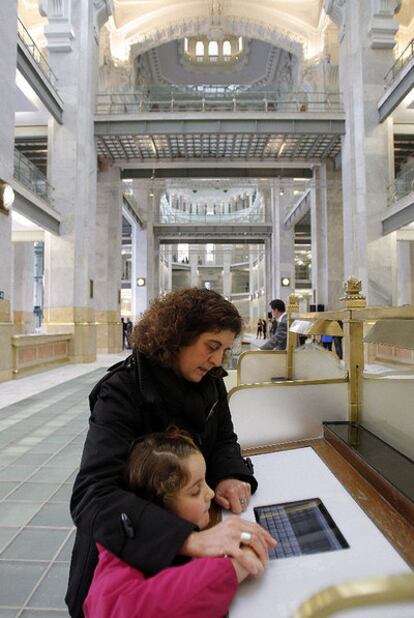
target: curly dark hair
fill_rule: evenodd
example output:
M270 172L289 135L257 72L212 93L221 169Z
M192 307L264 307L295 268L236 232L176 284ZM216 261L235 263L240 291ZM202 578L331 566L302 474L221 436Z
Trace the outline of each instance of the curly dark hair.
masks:
M217 292L203 288L188 288L173 291L166 295L155 300L134 328L130 338L130 342L133 348L164 367L173 367L180 349L191 344L204 332L218 332L224 330L229 330L237 336L241 333L243 321L236 307Z

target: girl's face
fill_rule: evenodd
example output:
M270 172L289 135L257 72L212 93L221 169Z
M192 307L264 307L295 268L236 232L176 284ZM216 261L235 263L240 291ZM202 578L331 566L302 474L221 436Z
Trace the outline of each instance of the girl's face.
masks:
M206 466L204 458L200 452L194 452L194 454L189 455L184 462L189 478L187 484L173 497L170 508L176 514L182 518L198 526L200 530L206 528L209 522L209 509L214 493L205 481Z
M203 333L191 344L180 349L178 354L177 363L178 371L182 377L191 382L198 382L207 374L209 370L222 364L224 352L232 348L236 334L228 329L216 332L207 332Z

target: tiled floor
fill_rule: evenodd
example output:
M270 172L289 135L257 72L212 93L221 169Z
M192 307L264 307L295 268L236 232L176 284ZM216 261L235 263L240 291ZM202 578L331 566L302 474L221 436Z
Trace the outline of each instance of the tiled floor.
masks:
M65 591L74 530L68 508L68 503L72 485L80 459L87 428L88 416L88 395L92 387L105 371L104 367L118 361L119 357L113 356L93 365L71 366L0 385L0 618L51 618L68 616L63 599Z

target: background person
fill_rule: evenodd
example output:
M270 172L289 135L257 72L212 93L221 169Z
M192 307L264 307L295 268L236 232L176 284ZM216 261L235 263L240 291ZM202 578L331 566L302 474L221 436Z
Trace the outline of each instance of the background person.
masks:
M277 320L277 326L276 331L265 344L260 347L260 350L285 350L287 345L287 325L288 327L287 315L284 301L280 299L275 299L270 302L270 306L273 319Z
M133 329L133 324L130 318L129 317L126 323L126 336L127 348L130 349L131 349L130 339Z
M192 616L199 618L221 618L226 614L239 585L249 574L236 558L216 557L194 559L183 565L168 568L147 579L141 571L131 567L98 544L99 559L84 607L85 618L117 618L121 616L155 618L162 616L177 618ZM214 493L205 480L206 465L204 458L189 435L175 428L170 428L167 432L151 434L136 443L131 452L127 472L128 486L131 491L146 498L197 526L202 531L209 523L209 509ZM257 569L257 576L263 572L264 566L255 553L247 545L241 545L241 550Z
M97 543L128 564L151 576L172 565L179 555L198 557L228 555L237 559L250 572L251 565L240 549L240 534L246 530L246 522L238 518L230 518L207 530L199 531L196 525L129 491L122 478L132 442L146 434L164 430L171 424L189 432L199 447L206 461L208 483L215 491L215 499L219 505L237 514L245 510L257 484L247 463L243 460L232 423L223 378L226 373L221 366L225 351L230 350L236 336L241 333L242 321L237 309L220 295L211 290L193 288L175 291L154 301L134 329L130 339L134 352L124 361L114 366L98 383L90 394L91 417L80 468L74 487L71 503L71 511L77 530L71 563L66 601L72 618L83 617L82 607L98 560ZM266 560L268 548L276 543L265 530L249 521L250 545L263 564Z

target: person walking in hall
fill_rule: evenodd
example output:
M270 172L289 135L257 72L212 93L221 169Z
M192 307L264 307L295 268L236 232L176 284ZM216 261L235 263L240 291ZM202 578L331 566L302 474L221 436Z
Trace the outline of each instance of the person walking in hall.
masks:
M263 339L266 339L267 337L267 324L266 319L262 319L262 325L263 335Z
M287 315L284 301L280 299L275 299L270 302L270 306L273 319L277 319L277 329L275 333L265 344L260 347L260 350L285 350L287 345Z
M182 563L184 557L228 556L237 559L252 576L258 571L243 554L239 546L248 537L249 546L264 565L270 547L274 547L275 541L261 526L237 517L230 517L208 529L200 531L197 525L161 507L143 495L136 495L125 486L124 473L131 447L136 440L154 432L164 431L172 424L189 433L200 449L206 461L208 483L215 492L215 501L223 508L237 514L245 511L257 486L249 461L243 459L233 428L223 377L227 375L222 366L224 353L232 348L235 338L241 333L242 319L235 306L219 294L206 288L179 289L155 300L134 328L130 340L133 350L130 356L110 369L94 388L89 396L91 416L79 472L76 478L70 504L72 517L77 528L71 563L66 601L71 618L84 618L82 607L88 592L98 560L97 543L121 560L150 577L171 566Z
M130 616L182 618L189 616L200 618L222 618L227 612L240 583L249 576L249 572L234 558L224 556L189 559L182 564L164 569L149 578L141 571L132 567L109 551L98 544L99 561L84 606L85 618L117 618L121 616ZM166 432L151 434L136 442L131 451L125 477L129 490L138 496L144 496L152 502L193 524L200 530L205 530L209 522L209 509L214 495L205 478L206 464L204 457L189 434L171 426ZM241 543L240 548L244 557L250 561L257 571L257 575L262 575L265 565L248 545Z
M256 338L259 339L261 338L263 332L263 328L262 321L260 318L257 323L257 329Z
M125 321L124 317L121 317L122 333L122 349L124 350L127 346L127 325Z
M129 340L132 333L133 328L133 324L130 318L129 317L126 323L126 337L127 349L131 349L131 345Z

